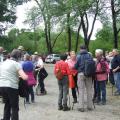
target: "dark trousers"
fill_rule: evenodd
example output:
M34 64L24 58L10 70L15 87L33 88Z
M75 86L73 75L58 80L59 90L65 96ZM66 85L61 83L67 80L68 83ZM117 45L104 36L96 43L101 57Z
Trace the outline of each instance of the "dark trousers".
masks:
M29 95L31 95L31 101L34 102L34 95L33 86L28 86L27 97L26 98L26 102L29 102Z
M94 80L94 93L93 100L97 100L97 95L98 97L97 92L97 82L98 81Z
M97 95L98 102L103 101L101 102L106 102L106 81L97 81L97 85L96 83L97 87L96 85L97 89L97 93L98 97Z
M73 88L72 89L72 94L73 98L77 99L77 95L76 90L78 91L77 82L77 74L74 78L75 83L75 87Z
M16 89L11 88L7 87L0 87L0 90L4 100L5 105L4 108L4 114L3 119L6 120L10 120L11 117L11 120L19 120L18 112L19 110L19 101L18 90Z
M68 83L68 78L69 77L65 76L60 80L58 80L59 92L58 105L58 106L62 106L62 104L65 108L67 105L67 97L69 88Z
M43 75L43 69L41 69L38 75L38 79L40 87L41 94L42 93L46 92L45 91L45 86L44 81L45 77Z
M42 93L46 92L45 91L44 79L40 78L39 77L39 82L41 94Z
M110 83L113 85L115 85L114 76L112 70L113 69L110 69L109 78Z

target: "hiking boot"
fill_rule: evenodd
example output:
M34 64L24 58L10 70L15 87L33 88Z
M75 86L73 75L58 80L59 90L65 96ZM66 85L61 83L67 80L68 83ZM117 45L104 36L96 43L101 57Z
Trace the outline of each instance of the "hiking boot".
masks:
M83 112L85 111L84 108L78 108L78 111Z
M70 111L70 109L67 105L66 107L63 107L63 111Z
M120 92L116 92L115 91L114 96L119 96L120 94Z
M88 106L87 110L89 111L93 111L93 108L89 108Z
M58 110L63 110L63 106L58 106Z
M77 103L77 98L74 98L73 103Z
M30 102L28 101L26 101L25 104L30 104Z
M106 105L106 102L104 101L101 102L102 105Z

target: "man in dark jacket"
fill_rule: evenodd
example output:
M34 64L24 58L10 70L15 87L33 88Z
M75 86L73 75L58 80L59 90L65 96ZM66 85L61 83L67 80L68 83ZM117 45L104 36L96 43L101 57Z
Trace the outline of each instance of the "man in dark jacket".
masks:
M79 97L79 106L78 111L84 112L84 101L85 103L84 99L85 89L86 87L87 95L87 109L89 110L93 110L93 104L92 100L93 96L93 88L92 81L92 77L88 77L84 75L85 67L85 61L89 59L93 59L91 55L87 52L86 48L84 45L80 47L80 53L78 57L77 62L75 65L75 69L79 70L78 71L78 80L77 85L78 83Z
M114 75L115 84L117 89L115 93L115 95L120 95L120 57L119 53L117 49L113 49L113 54L114 58L113 58L112 62L111 66L112 64L112 68Z

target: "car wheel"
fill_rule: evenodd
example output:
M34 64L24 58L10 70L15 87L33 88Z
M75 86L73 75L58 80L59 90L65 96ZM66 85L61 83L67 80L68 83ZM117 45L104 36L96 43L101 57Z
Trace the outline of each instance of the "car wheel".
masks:
M57 63L55 62L57 61L53 60L53 64Z

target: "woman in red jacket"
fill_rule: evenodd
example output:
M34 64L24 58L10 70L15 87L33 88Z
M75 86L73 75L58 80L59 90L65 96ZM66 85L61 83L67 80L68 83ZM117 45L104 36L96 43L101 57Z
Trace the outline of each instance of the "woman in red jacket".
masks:
M77 83L77 70L74 69L74 65L76 64L76 56L75 51L71 51L70 54L70 59L65 62L67 62L71 73L74 81L73 80L73 85L71 86L73 99L73 103L77 103L77 97L76 93Z

